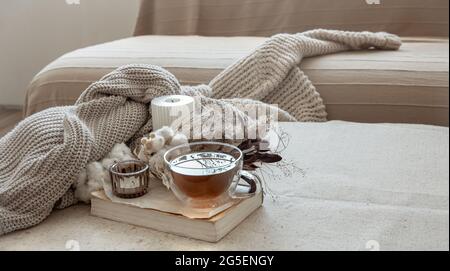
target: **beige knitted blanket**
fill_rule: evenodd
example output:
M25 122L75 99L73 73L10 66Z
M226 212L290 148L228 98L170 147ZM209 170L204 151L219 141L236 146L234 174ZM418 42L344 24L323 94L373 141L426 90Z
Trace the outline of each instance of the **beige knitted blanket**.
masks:
M49 215L54 207L64 207L74 203L72 185L80 172L89 161L98 160L108 153L114 144L120 142L131 142L151 130L151 117L149 111L149 102L156 96L172 94L182 94L202 96L205 104L216 102L234 104L258 101L279 105L282 120L314 121L326 121L326 113L324 105L319 95L307 77L298 67L302 58L348 50L373 48L382 49L398 49L401 43L398 37L385 33L360 33L324 30L315 30L297 34L282 34L274 36L251 53L222 72L207 85L192 87L182 87L173 75L161 68L149 65L130 65L119 68L107 75L84 91L74 106L52 108L35 114L20 122L18 126L0 140L0 235L6 233L38 224Z

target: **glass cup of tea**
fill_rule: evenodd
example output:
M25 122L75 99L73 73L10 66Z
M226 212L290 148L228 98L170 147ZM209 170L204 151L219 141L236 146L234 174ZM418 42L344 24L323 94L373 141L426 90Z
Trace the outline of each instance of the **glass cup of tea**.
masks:
M243 165L243 154L241 150L233 145L216 142L196 142L177 146L167 151L164 156L164 160L171 174L170 186L175 196L187 206L193 208L212 208L220 206L236 198L246 198L254 196L261 181L257 176L242 169Z

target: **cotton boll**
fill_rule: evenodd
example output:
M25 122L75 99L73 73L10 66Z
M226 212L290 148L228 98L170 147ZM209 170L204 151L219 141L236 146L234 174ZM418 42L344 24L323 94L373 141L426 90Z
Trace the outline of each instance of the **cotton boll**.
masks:
M104 169L109 170L110 167L115 163L116 163L117 160L112 158L104 158L104 159L99 162L102 164L102 165Z
M102 161L88 163L85 170L80 173L76 182L75 183L75 197L79 200L84 202L89 203L91 198L91 193L98 190L102 188L104 182L109 183L111 182L110 178L109 171L110 166L119 161L122 161L135 159L131 151L124 143L114 145L110 153L108 153Z
M109 158L115 158L119 160L119 161L123 161L122 159L128 158L126 159L131 159L133 156L131 151L126 144L122 143L117 143L119 144L115 144L110 152L107 156Z
M76 198L80 201L87 203L89 203L91 198L91 192L87 184L83 184L83 185L77 187L74 193L75 198Z
M161 180L164 185L169 189L170 187L170 173L167 168L164 161L164 154L172 147L177 146L188 143L188 139L186 135L182 133L177 133L170 127L165 126L151 133L150 133L148 137L143 137L141 140L141 148L136 150L138 158L142 161L148 163L150 170L154 176ZM186 150L183 147L180 151Z
M124 155L121 157L116 158L118 159L118 161L133 160L137 158L132 154L130 153L129 155L128 153Z
M95 182L102 183L102 179L104 179L107 172L104 168L102 164L99 162L92 162L87 165L87 170L88 182Z
M119 161L131 160L135 158L130 149L124 143L115 144L111 151L105 158L101 160L101 163L106 170L109 170L110 166Z
M165 142L166 145L171 143L172 139L175 134L174 130L170 127L166 126L164 126L156 131L155 132L156 134L161 136L164 138Z
M162 136L155 133L150 133L149 137L145 142L143 146L146 154L149 155L150 155L157 152L163 148L165 144L165 140Z
M89 202L90 198L90 195L87 189L87 183L88 179L87 175L87 171L88 170L84 169L79 173L79 175L77 179L73 185L74 190L75 188L74 194L76 198L80 201L87 202Z
M74 196L80 201L88 203L90 200L90 194L88 190L87 179L87 170L83 169L74 185L75 187Z
M171 140L170 146L176 146L189 143L188 142L188 139L186 135L182 133L176 133L172 138L172 142Z
M75 191L75 197L80 201L87 203L89 203L91 199L91 193L95 191L101 190L103 186L102 184L95 180L88 180L84 185L78 186L76 190Z
M91 199L91 193L95 191L101 190L103 186L101 185L96 181L92 180L88 180L88 181L85 185L78 187L75 191L75 197L80 201L87 203L89 203Z
M151 133L150 135L153 149L154 152L157 152L163 148L166 143L166 141L164 137L160 135L155 133ZM148 142L147 143L148 145Z
M103 177L107 182L109 179L109 168L115 163L121 161L131 160L135 159L135 157L132 153L130 149L123 143L119 143L121 144L116 144L108 155L103 159L99 162L103 168ZM94 165L98 168L100 166L97 164ZM90 177L89 177L89 179L94 179Z
M83 171L86 178L84 182L79 182L76 187L75 193L75 197L79 200L89 204L92 192L102 189L102 180L104 179L107 172L103 167L102 163L96 162L92 162L87 165L86 170Z
M143 145L147 142L147 138L143 137L142 139L141 137L140 143L141 141L141 145Z
M103 187L103 179L90 179L87 184L88 186L88 188L91 193L95 191L101 190Z

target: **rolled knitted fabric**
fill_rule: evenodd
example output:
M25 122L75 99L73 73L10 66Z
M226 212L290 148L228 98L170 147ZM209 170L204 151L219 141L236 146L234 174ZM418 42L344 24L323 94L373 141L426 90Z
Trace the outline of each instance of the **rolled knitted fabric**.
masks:
M261 101L270 104L275 104L289 113L299 121L325 121L327 114L322 100L309 78L300 70L299 65L303 58L352 50L373 48L387 50L396 50L402 45L399 37L388 33L354 32L318 29L302 33L294 34L278 34L269 39L247 56L228 67L212 80L209 85L212 89L212 98L246 98Z
M71 189L72 185L88 162L101 159L109 152L115 143L126 142L142 129L152 129L146 123L150 121L148 103L157 95L179 93L180 87L174 76L162 68L149 65L133 65L119 68L91 85L80 97L74 106L57 107L48 109L30 116L21 122L9 133L0 139L0 234L36 225L48 216L57 202L59 207L67 207L76 202Z
M244 103L265 103L278 105L282 120L295 121L326 121L325 105L311 82L298 66L303 58L355 49L365 49L373 47L379 49L397 49L401 44L400 39L396 36L385 33L351 32L324 30L315 30L297 34L282 34L274 36L252 52L223 71L207 85L182 87L174 76L162 68L150 65L129 65L120 67L86 89L74 106L56 107L35 114L22 121L9 133L0 139L0 235L6 233L38 224L49 215L57 202L59 207L65 207L77 202L70 188L88 162L100 159L108 153L115 143L126 142L132 144L138 138L151 131L151 116L149 112L149 103L153 98L161 95L180 94L199 96L204 105L237 106Z

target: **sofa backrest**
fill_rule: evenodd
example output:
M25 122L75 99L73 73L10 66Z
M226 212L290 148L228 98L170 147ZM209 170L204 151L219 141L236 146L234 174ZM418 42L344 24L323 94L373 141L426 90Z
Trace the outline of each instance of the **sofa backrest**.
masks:
M448 37L449 29L449 0L443 0L225 0L142 0L141 7L135 30L135 35L147 35L151 34L170 35L239 36L269 36L273 34L285 32L289 33L300 32L316 28L322 28L361 31L365 30L374 31L385 31L404 36L425 36Z

